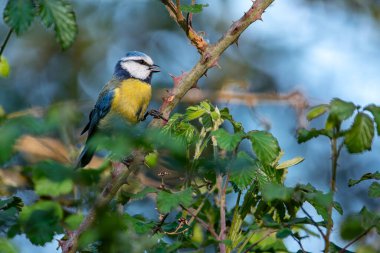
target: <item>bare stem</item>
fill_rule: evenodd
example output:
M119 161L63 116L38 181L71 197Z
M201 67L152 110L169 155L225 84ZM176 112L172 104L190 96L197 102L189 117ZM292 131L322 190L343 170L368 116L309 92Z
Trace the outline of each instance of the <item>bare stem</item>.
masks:
M13 31L13 29L11 28L6 36L6 37L0 49L0 56L2 55L4 50L6 46ZM1 58L0 60L1 62Z
M373 227L372 225L371 227L370 227L354 239L345 246L339 251L339 253L343 253L346 252L347 248L349 247L356 242L369 233Z
M341 148L338 149L337 144L337 139L335 134L331 140L331 154L332 152L331 163L332 174L331 178L330 189L332 196L332 201L334 201L334 197L336 189L336 179L338 163L338 159ZM326 230L326 234L324 238L325 244L324 253L328 253L329 252L330 244L330 236L332 231L333 225L332 215L333 207L333 202L329 205L328 212L328 218Z
M322 238L325 238L325 235L322 230L319 226L314 220L310 214L305 210L303 206L301 206L302 211L305 213L312 222L315 227L316 227L320 234L321 234Z
M186 211L199 222L200 225L210 232L211 235L217 240L219 240L219 236L218 235L212 226L211 226L204 221L188 209L181 205L181 208Z

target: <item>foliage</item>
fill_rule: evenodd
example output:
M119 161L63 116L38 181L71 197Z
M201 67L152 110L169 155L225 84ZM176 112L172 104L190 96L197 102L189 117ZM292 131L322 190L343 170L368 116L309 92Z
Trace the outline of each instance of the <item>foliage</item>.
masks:
M18 234L24 234L34 245L44 245L58 235L62 246L89 215L96 221L81 234L78 243L78 252L171 252L209 249L225 252L295 252L286 246L284 240L290 238L297 242L303 252L303 240L314 235L324 241L324 252L348 252L345 245L341 247L330 241L330 234L334 226L333 211L343 215L344 209L335 199L335 186L339 156L344 146L351 155L371 150L375 132L380 136L380 107L372 104L363 108L352 103L335 98L328 104L317 105L311 109L305 117L310 121L326 116L323 128L299 129L297 139L300 144L322 136L327 138L331 143L332 174L330 190L325 193L311 184L284 185L289 168L301 163L304 159L300 156L281 162L283 154L278 141L270 132L257 129L245 130L240 122L235 121L227 108L221 109L207 101L188 107L185 112L172 115L162 129L148 129L131 126L115 126L113 134L99 132L93 139L95 146L109 154L102 164L95 168L73 171L72 164L78 150L68 135L78 123L78 107L68 104L50 108L41 116L0 114L0 163L4 171L11 169L25 179L25 184L17 188L9 186L0 200L0 232L4 238L0 239L0 252L18 252L9 240ZM69 48L75 39L78 30L72 5L64 0L8 0L3 15L5 23L19 36L27 32L35 18L39 17L46 28L53 28L57 40L63 50ZM143 185L133 173L120 189L108 206L94 205L95 201L108 193L107 179L117 177L119 163L112 169L108 160L118 162L137 150L142 150L146 155L140 169L159 176L160 182L152 185ZM380 232L380 214L364 206L359 213L348 214L340 228L341 237L349 245L372 231ZM64 159L31 159L20 147L20 140L27 135L36 139L50 137L62 140L66 147L60 150ZM380 198L380 172L366 174L357 180L351 179L347 184L352 187L366 180L374 180L368 188L368 197ZM201 12L207 4L180 5L180 11L191 14ZM130 211L134 201L151 202L143 213L137 214ZM9 75L9 65L2 55L0 61L0 75L5 76ZM20 198L16 196L16 190L32 190L34 198ZM312 217L307 208L312 208L319 216ZM174 182L168 182L167 175L175 174ZM312 225L319 233L309 229Z
M304 158L298 157L280 163L283 153L276 138L268 132L259 130L245 131L241 124L235 121L227 108L220 109L208 102L204 101L187 109L185 113L174 114L162 129L146 129L142 131L136 128L128 130L129 136L124 138L125 128L115 132L115 136L104 136L97 139L99 146L118 154L140 147L148 151L145 163L150 165L148 170L156 170L165 167L180 174L183 179L170 186L163 181L160 188L130 185L126 193L121 192L116 202L104 210L99 210L96 225L81 236L79 243L81 252L95 252L109 245L114 248L132 249L131 238L138 240L150 235L149 240L139 246L149 252L174 252L178 250L213 246L217 247L220 240L226 247L226 252L265 251L289 252L282 240L290 237L301 243L305 236L318 236L309 230L308 225L327 230L332 219L330 208L343 215L343 207L334 200L334 188L329 192L320 191L310 184L305 185L285 186L284 181L289 167L299 164ZM52 240L55 235L78 228L85 216L74 211L92 200L98 191L90 186L98 183L107 166L92 170L73 171L69 166L56 161L44 161L23 167L23 172L30 180L30 186L39 197L34 203L23 206L23 201L15 196L0 201L0 229L10 238L23 232L33 244L42 245ZM369 110L353 112L360 107L335 98L330 104L312 108L307 117L312 120L328 113L324 129L299 130L299 142L304 142L314 137L323 136L336 141L339 148L346 146L349 152L364 152L370 148L373 136L368 136L368 131L375 122L374 117L366 114ZM37 135L60 131L63 124L69 127L68 121L76 120L72 117L67 117L62 121L55 121L56 114L65 115L65 107L49 109L44 119L31 117L5 118L1 124L3 130L2 141L2 163L10 160L16 153L12 147L19 137L27 133ZM373 227L379 230L379 214L364 208L357 214L349 214L347 219L342 223L340 231L343 239L352 240ZM115 204L155 196L157 209L162 220L158 223L149 216L141 215L118 214ZM70 201L75 184L96 192L83 191L86 196L81 202ZM220 201L227 196L236 198L235 206L231 212L226 211L224 219L219 215L226 206ZM358 180L350 180L349 185L353 186L365 180L380 180L379 172L366 174ZM305 203L310 204L323 220L314 220L303 207ZM379 184L375 181L369 188L369 197L379 197ZM342 129L342 122L354 117L354 123L347 129ZM224 238L216 231L220 231L225 218L227 231ZM328 247L331 252L338 252L341 248L331 242ZM349 141L353 136L358 140L353 143ZM13 247L4 240L4 247ZM251 145L239 145L244 141ZM112 234L104 233L112 228ZM322 239L327 233L321 232ZM371 106L372 111L379 107ZM171 244L164 238L170 238Z
M65 0L8 0L3 13L3 18L5 22L10 28L14 30L17 35L21 35L27 31L36 17L39 17L46 28L54 27L55 35L57 40L62 48L63 49L69 48L74 41L77 33L77 26L73 9L70 3Z

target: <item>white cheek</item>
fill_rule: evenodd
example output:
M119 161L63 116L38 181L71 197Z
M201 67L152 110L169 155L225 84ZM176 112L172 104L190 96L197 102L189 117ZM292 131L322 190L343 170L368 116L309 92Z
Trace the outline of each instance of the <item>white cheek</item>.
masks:
M146 79L150 75L150 71L147 66L141 65L137 63L133 62L122 62L121 64L122 68L128 71L132 77L139 79Z

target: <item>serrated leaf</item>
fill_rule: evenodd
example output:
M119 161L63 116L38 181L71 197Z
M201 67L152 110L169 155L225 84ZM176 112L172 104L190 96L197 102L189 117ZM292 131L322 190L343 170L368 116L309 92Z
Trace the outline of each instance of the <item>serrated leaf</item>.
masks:
M37 194L47 196L51 196L56 197L60 195L66 194L71 192L73 188L73 182L71 176L72 170L58 163L52 162L45 162L37 165L33 168L33 176L32 178L35 186L35 190Z
M369 197L376 198L380 198L380 183L376 182L375 182L371 184L369 188L368 195Z
M147 187L145 188L141 191L137 193L131 195L130 197L133 199L140 199L145 198L147 194L152 193L156 193L157 191L158 190L152 187Z
M6 232L8 229L17 223L18 216L23 206L23 202L22 201L19 197L13 197L10 197L9 198L0 200L0 231Z
M279 184L269 183L262 186L262 195L264 200L267 201L279 200L286 201L290 199L294 190L293 188L286 187Z
M367 173L362 176L359 180L355 180L351 179L349 181L348 186L351 187L363 181L373 179L380 180L380 172L376 171L378 172L372 173Z
M340 203L335 201L334 200L333 205L334 209L341 215L343 215L343 209Z
M320 104L322 105L318 105L311 108L310 109L306 116L309 121L310 121L322 115L329 110L329 105L325 104Z
M347 148L350 153L358 153L362 152L366 150L371 150L372 142L374 135L374 127L372 119L368 115L364 113L360 112L356 116L353 124L346 134L344 142Z
M71 46L74 41L76 37L78 28L77 27L75 15L72 7L69 3L64 0L38 0L39 4L39 14L43 23L44 23L46 27L54 26L54 29L57 41L61 44L62 49L66 49Z
M174 193L170 193L165 191L161 191L158 193L157 200L157 204L158 210L162 213L167 213L169 212L180 205L187 207L191 204L192 200L192 190L191 188L187 188L186 190L179 192Z
M297 139L298 143L303 143L308 141L313 138L315 138L321 135L329 137L331 136L330 132L324 129L317 129L313 128L309 130L302 128L297 130Z
M27 237L33 244L38 245L42 245L53 240L55 234L62 233L63 231L62 227L60 226L60 222L63 216L63 212L59 204L55 202L51 201L41 201L29 206L25 206L22 210L20 214L20 219L19 219L22 230L24 231Z
M65 222L65 224L69 230L73 231L77 229L83 220L84 219L84 215L82 214L72 214L67 217L64 222Z
M256 173L258 166L255 160L250 157L246 152L239 152L236 157L236 159L232 161L229 167L230 167L230 180L236 185L239 190L243 190L249 187L256 175Z
M289 236L290 235L292 235L292 230L288 228L284 228L280 230L276 233L276 238L283 239Z
M2 56L0 56L0 77L8 77L10 72L10 67L8 62L6 58Z
M203 7L207 7L210 5L206 4L196 4L192 5L181 5L180 7L181 11L191 13L198 13L202 12L203 8Z
M322 217L326 222L328 219L328 211L327 211L329 207L332 203L333 202L332 195L331 193L324 193L320 191L315 190L314 192L308 193L306 194L306 198L309 203L315 208L318 214L322 216Z
M234 129L234 132L244 132L244 129L241 123L235 121L230 113L228 108L224 108L220 110L220 114L222 119L227 120L231 123Z
M330 103L330 115L332 116L341 122L342 121L347 119L352 116L356 108L356 106L354 103L345 101L338 98L334 98Z
M245 134L240 132L233 134L231 134L226 131L227 130L222 129L218 129L211 134L216 137L218 146L222 149L228 151L232 151L236 149L241 141L244 135Z
M33 0L8 0L8 1L3 13L3 18L6 24L10 26L15 31L17 35L19 35L26 31L30 26L35 16L36 11L33 4Z
M304 162L304 158L302 157L295 157L295 158L285 161L280 164L276 166L276 169L286 169L290 167L294 166L302 162L303 160Z
M195 120L196 119L200 117L207 112L204 108L201 108L197 106L191 106L193 107L188 107L186 111L184 120L189 121Z
M247 133L248 136L252 143L252 147L256 155L261 162L265 165L270 165L278 156L280 152L280 148L277 139L271 134L265 131L260 131L254 130L256 131L251 131Z
M373 116L376 123L377 131L377 135L379 135L380 137L380 107L373 104L371 104L367 106L363 109L369 111Z

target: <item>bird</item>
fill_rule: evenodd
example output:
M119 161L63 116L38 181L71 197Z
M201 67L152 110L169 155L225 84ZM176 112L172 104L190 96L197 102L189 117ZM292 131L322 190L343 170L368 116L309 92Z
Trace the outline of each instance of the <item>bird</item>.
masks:
M162 117L158 111L154 110L146 111L150 102L152 94L151 82L153 73L160 72L160 67L154 63L152 59L144 53L137 51L130 51L116 63L113 75L110 81L105 84L101 91L93 108L90 113L88 122L81 133L81 135L87 132L87 138L83 149L78 158L75 169L85 167L91 160L96 150L95 146L89 143L97 131L102 128L103 122L106 122L108 118L116 116L123 119L131 124L135 124L146 119L148 115L158 118Z

